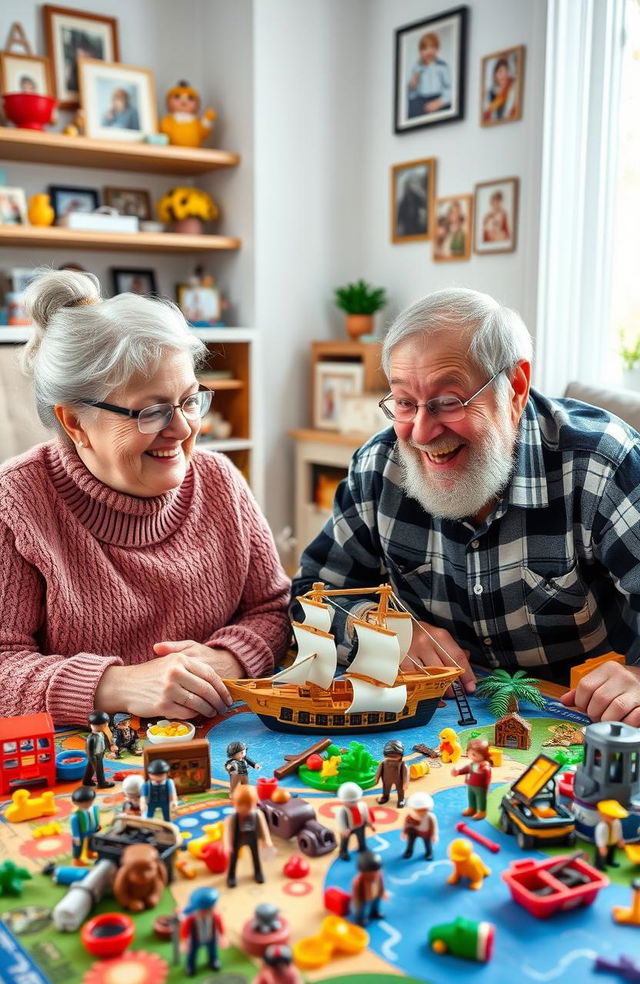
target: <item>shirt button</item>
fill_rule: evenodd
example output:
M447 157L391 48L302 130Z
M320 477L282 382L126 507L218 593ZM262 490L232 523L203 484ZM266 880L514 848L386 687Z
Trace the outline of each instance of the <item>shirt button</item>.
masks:
M473 592L477 595L481 595L483 592L483 587L480 583L476 583L473 588Z
M474 549L478 549L480 544L478 540L475 540L471 542L471 547Z
M492 641L491 637L485 637L483 640L483 644L486 646L491 646L492 642Z

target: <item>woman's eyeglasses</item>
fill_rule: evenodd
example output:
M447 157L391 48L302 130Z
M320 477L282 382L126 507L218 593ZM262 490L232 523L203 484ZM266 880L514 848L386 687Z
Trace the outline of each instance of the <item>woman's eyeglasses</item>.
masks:
M187 397L179 404L162 403L149 406L139 410L133 410L101 401L83 400L84 404L130 417L136 420L139 432L146 434L157 433L165 429L171 424L176 410L180 409L184 417L188 420L198 420L205 416L211 405L214 392L206 387L200 386L197 392Z

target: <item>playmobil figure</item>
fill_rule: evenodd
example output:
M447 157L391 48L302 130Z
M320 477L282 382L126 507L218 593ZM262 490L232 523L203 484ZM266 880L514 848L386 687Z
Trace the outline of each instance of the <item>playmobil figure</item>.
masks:
M155 815L156 810L161 809L164 821L171 821L171 810L177 810L178 804L175 782L169 777L170 766L164 759L154 759L148 767L148 779L141 785L140 804L141 815L151 818Z
M94 803L96 795L95 790L87 786L81 786L74 790L71 797L75 810L70 819L70 823L72 839L72 853L75 866L83 866L87 864L87 860L90 855L88 849L88 841L91 835L101 829L98 806Z
M461 746L457 734L453 728L443 728L439 735L440 742L439 749L441 759L444 764L455 763L460 759L462 752Z
M432 844L439 842L437 816L432 812L434 804L431 794L423 792L417 792L410 795L407 802L408 812L405 818L401 839L408 842L402 858L412 858L416 839L423 839L426 860L433 860Z
M209 968L218 971L221 966L218 954L219 945L224 947L228 945L221 916L215 909L219 896L218 890L210 887L201 887L193 891L184 910L180 928L180 937L186 947L187 956L185 969L187 976L193 976L196 972L196 960L199 947L207 947Z
M409 780L409 770L404 761L404 746L402 742L396 739L392 739L386 742L383 751L384 758L378 765L375 778L376 783L382 781L382 795L376 800L380 805L389 802L391 791L395 785L397 796L397 808L403 807L405 800L405 788Z
M629 816L628 811L615 800L602 800L597 803L597 808L599 820L594 829L594 841L595 845L594 858L594 866L599 870L603 871L608 867L619 867L619 863L615 859L616 847L624 848L625 842L623 835L621 821Z
M126 776L122 783L122 790L125 798L122 807L122 812L129 815L140 816L141 812L140 804L141 790L144 781L142 775L136 774L132 774Z
M159 130L168 136L170 144L180 146L199 147L211 131L212 125L216 117L216 112L208 107L199 118L200 98L198 92L185 81L181 80L169 90L166 96L166 105L169 112L160 122Z
M340 837L339 856L342 860L349 860L349 843L352 833L356 836L359 852L367 851L365 833L367 826L374 832L375 827L369 817L369 809L363 798L363 791L357 783L347 782L341 785L337 791L338 799L342 805L337 815L337 820Z
M248 766L260 771L261 765L255 762L247 757L247 746L245 742L241 741L234 741L228 744L226 752L227 756L227 760L225 764L225 769L229 775L229 784L230 794L232 794L237 785L245 785L249 783L248 770Z
M457 884L462 877L468 878L470 882L469 887L475 890L482 888L484 877L489 875L491 871L478 855L474 854L471 842L465 838L460 838L452 841L449 846L448 853L455 869L447 880L448 884Z
M254 980L253 984L302 984L302 976L294 964L292 952L289 946L276 944L266 948L263 958L263 965L258 975Z
M257 808L258 798L255 788L247 785L238 785L232 794L233 812L225 819L223 836L225 847L229 854L229 865L227 875L227 887L236 887L236 869L239 851L243 845L247 845L252 853L255 882L264 883L259 850L259 841L269 848L273 848L268 826L263 813Z
M114 715L113 722L113 738L116 746L115 757L120 759L122 750L125 749L135 755L141 755L143 750L136 728L132 723L137 720L127 713L119 712Z
M111 751L115 752L117 748L113 741L109 726L109 715L104 711L92 711L87 718L91 732L86 739L86 749L88 760L83 780L83 786L97 786L101 788L109 788L115 786L114 782L105 778L103 761L107 748L107 742ZM95 774L95 782L93 778Z
M383 917L380 907L381 900L388 897L384 887L384 882L382 874L382 860L379 854L366 849L359 855L357 863L359 873L352 882L352 905L355 922L362 926L366 925L371 919L378 919Z
M466 753L471 762L459 768L454 767L451 771L451 776L465 775L468 797L468 807L462 811L462 816L471 816L473 820L483 819L486 815L487 791L491 781L491 771L492 761L489 751L489 743L483 739L476 738L469 741Z
M155 907L159 902L167 882L167 872L156 847L146 843L135 843L126 847L122 854L120 864L113 883L113 895L122 907L133 912L140 912L145 909Z

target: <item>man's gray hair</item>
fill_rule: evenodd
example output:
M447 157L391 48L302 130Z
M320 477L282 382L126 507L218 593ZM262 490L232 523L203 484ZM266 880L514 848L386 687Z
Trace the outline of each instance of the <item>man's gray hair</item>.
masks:
M33 323L32 335L24 350L22 367L32 376L37 410L42 423L48 427L59 426L54 411L56 405L77 406L80 413L95 413L82 405L85 400L105 401L113 391L125 385L137 372L149 377L156 372L168 351L189 353L195 367L205 360L206 347L189 328L179 308L173 302L124 293L107 300L101 300L99 281L92 273L48 270L39 275L25 290L25 307Z
M382 363L385 373L389 378L391 353L395 346L415 335L429 336L438 333L450 333L453 340L462 335L468 338L468 352L474 363L490 377L504 367L513 367L521 360L531 361L532 355L532 342L530 334L518 313L500 304L489 295L466 288L449 288L433 292L403 311L390 327L383 342Z

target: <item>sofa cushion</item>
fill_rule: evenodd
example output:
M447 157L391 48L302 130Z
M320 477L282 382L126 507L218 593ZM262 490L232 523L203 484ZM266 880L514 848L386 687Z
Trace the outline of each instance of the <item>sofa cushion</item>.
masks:
M636 430L640 432L640 393L628 390L613 390L585 384L573 380L567 385L564 396L587 403L615 414Z
M19 365L20 346L6 344L0 346L0 460L5 460L27 450L35 444L51 439L52 435L40 422L35 407L31 379L24 375Z

